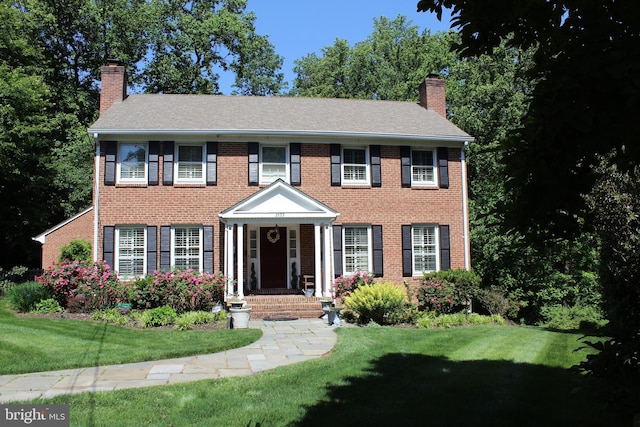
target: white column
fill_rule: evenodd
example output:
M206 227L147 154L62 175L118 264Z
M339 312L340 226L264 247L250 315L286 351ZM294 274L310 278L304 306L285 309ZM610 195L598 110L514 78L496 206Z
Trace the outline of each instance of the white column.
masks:
M320 224L314 224L314 243L315 265L315 296L320 297L322 296L322 276L321 253L321 228Z
M330 296L331 288L334 274L333 273L333 262L332 237L333 233L331 224L325 224L324 229L324 289L323 296Z
M234 259L233 254L234 250L233 235L233 224L227 224L225 231L225 273L227 277L228 288L227 295L233 296L234 292L233 282L234 276Z
M238 296L242 299L244 296L244 258L243 254L244 250L244 224L238 224L237 227L237 276Z

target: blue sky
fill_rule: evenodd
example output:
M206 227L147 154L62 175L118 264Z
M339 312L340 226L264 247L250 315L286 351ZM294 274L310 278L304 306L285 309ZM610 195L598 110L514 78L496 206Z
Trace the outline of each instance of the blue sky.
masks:
M417 0L318 0L314 1L296 0L249 0L247 9L256 13L256 29L258 34L269 36L269 40L275 47L276 53L285 58L282 70L285 74L285 81L291 82L294 76L292 71L295 60L313 52L320 54L322 48L333 44L336 38L346 39L351 46L365 39L373 31L373 19L383 16L393 19L400 14L404 15L421 29L427 29L432 32L449 30L450 25L448 17L443 16L443 22L438 21L434 14L416 12ZM220 81L221 91L225 94L229 94L231 90L230 86L233 82L233 76L223 76Z

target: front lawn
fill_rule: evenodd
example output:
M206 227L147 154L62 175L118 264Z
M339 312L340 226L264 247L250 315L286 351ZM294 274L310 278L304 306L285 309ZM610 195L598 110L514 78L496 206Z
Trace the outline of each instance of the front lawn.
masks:
M630 426L633 408L610 404L606 388L600 389L567 369L585 358L586 350L576 351L581 334L561 333L525 327L479 326L441 330L378 328L354 328L338 329L338 342L331 356L275 369L247 377L228 378L150 388L57 397L50 402L70 404L71 425L94 426L140 426L144 425L167 426L442 426Z
M154 360L218 352L247 345L257 340L263 333L259 330L192 330L188 331L168 330L141 330L122 327L94 321L42 318L19 317L9 310L7 302L0 300L0 374L12 374L126 363Z

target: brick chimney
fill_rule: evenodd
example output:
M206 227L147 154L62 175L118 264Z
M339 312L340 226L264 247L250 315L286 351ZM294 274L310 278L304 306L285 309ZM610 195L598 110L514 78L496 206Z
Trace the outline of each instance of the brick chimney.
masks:
M431 109L446 118L446 104L445 85L445 81L440 79L437 74L429 74L425 81L421 83L419 88L420 100L419 104L428 109Z
M127 80L125 68L121 62L109 59L106 66L101 67L101 82L100 105L100 115L104 114L114 103L123 101L127 95Z

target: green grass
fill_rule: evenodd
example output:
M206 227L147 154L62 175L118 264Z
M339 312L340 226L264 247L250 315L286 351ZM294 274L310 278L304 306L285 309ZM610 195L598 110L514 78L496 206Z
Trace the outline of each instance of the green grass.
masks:
M217 330L213 331L199 330L188 331L166 330L138 330L92 321L61 319L18 317L7 309L6 301L0 301L0 374L11 374L136 362L211 353L244 346L258 339L263 332L256 330Z
M568 368L585 358L586 350L574 351L580 345L579 334L561 333L526 327L480 326L440 330L377 328L350 328L338 330L338 342L331 356L267 371L248 377L229 378L150 388L57 397L50 402L70 404L71 425L90 426L277 426L554 426L630 426L633 411L629 408L608 405L605 394Z

